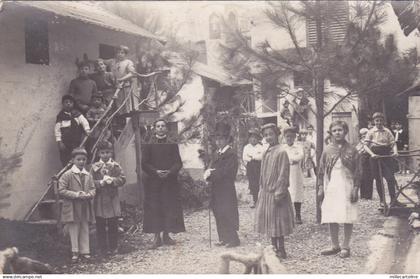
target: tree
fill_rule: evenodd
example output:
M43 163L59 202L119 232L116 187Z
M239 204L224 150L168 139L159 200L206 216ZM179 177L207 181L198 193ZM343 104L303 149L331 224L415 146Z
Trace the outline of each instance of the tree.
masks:
M366 127L370 116L375 111L382 111L384 106L383 104L387 99L392 98L398 93L410 86L416 75L417 54L415 49L408 50L401 55L396 45L396 41L393 35L388 35L385 39L384 43L380 43L381 35L379 29L373 26L366 31L367 36L360 40L357 46L355 41L349 38L346 40L341 48L337 50L334 61L335 65L329 75L335 84L347 89L352 94L358 96L359 102L359 123L361 127ZM356 34L361 32L360 28L354 24L349 24L348 33Z
M150 78L143 78L139 79L141 86L140 99L147 99L140 108L143 109L158 109L160 117L170 121L176 119L177 114L183 111L185 100L180 97L180 93L186 85L191 82L193 75L193 68L194 64L197 60L199 54L193 45L182 41L176 36L177 26L173 26L168 30L168 26L164 26L161 16L158 11L146 3L108 2L101 2L100 5L104 8L121 17L127 19L153 33L163 36L166 40L166 44L161 44L154 41L142 41L135 53L138 59L137 64L137 71L141 74L147 75L149 73L164 70L164 74L160 74ZM182 127L178 134L178 141L189 141L199 136L198 129L201 125L201 121L200 112L181 121ZM142 136L147 140L150 136L150 130L146 130L146 135Z
M276 29L285 31L294 48L285 51L277 49L267 40L254 47L249 44L247 39L239 30L230 28L226 23L225 28L229 34L229 40L224 46L224 63L230 71L252 77L253 79L270 84L273 90L266 90L272 94L292 94L282 80L284 74L292 72L298 72L309 76L312 80L311 86L306 90L309 96L315 99L316 107L314 112L316 117L317 143L316 159L318 163L323 150L324 128L324 119L343 101L355 94L360 93L360 90L354 90L355 79L347 75L344 71L338 72L336 65L341 64L340 69L344 69L348 66L345 61L339 61L344 53L349 58L353 57L362 47L372 33L385 19L383 8L383 3L377 1L367 2L358 2L350 5L349 22L343 27L347 29L343 38L336 40L334 33L328 32L328 27L334 23L339 25L343 23L342 18L337 18L344 1L317 1L281 2L270 2L264 13L266 17ZM348 94L338 97L330 109L326 110L324 86L325 78L342 80L341 84L347 84ZM308 42L306 46L302 45L298 38L298 31L305 22L314 23L316 42L312 44ZM320 221L320 212L319 203L317 198L317 220ZM379 80L380 84L384 87L383 80ZM378 61L372 61L374 65ZM369 68L372 64L365 66ZM317 180L317 191L319 186Z

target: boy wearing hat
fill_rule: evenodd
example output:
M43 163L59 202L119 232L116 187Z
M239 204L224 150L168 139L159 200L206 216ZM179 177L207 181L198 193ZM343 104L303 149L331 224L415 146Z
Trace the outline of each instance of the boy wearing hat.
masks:
M79 111L74 108L75 104L75 99L70 95L64 95L62 98L62 110L57 114L55 127L54 131L57 144L58 144L60 155L60 159L63 166L67 165L71 158L71 153L73 149L79 146L82 140L84 134L88 135L90 132L90 128L89 124L87 120Z
M248 141L249 143L244 147L243 152L243 160L246 166L246 173L249 183L249 189L251 194L253 198L253 204L250 208L254 208L258 198L259 184L261 164L262 156L265 150L262 144L259 142L261 138L258 129L252 129L248 131L249 137Z
M230 125L223 123L219 123L216 127L215 143L218 149L215 157L210 164L210 168L205 171L205 179L210 182L212 191L210 204L214 214L216 221L217 230L220 242L215 245L219 246L224 246L228 248L239 246L240 242L237 231L239 230L239 217L238 206L235 183L238 167L238 162L236 152L231 148L232 138L230 134Z
M396 166L393 158L385 158L377 159L378 155L392 155L397 156L398 154L397 148L394 137L389 129L384 126L384 115L379 112L373 113L373 119L374 127L367 132L365 150L371 157L370 162L372 174L376 181L377 190L379 195L381 208L384 206L385 198L383 191L383 183L379 173L379 159L382 167L382 174L387 182L389 193L391 200L391 205L401 205L396 199L396 192L395 188L397 183L393 174L397 171L398 166Z
M58 193L63 199L61 215L61 220L64 224L70 236L72 256L71 260L73 263L77 262L80 256L86 260L90 260L89 235L89 222L94 222L93 199L95 195L95 187L93 179L91 175L85 168L87 160L87 153L85 149L81 148L75 148L72 152L72 160L73 166L60 177L58 185Z
M111 143L107 141L103 141L98 144L98 154L100 159L92 165L91 171L96 189L96 194L94 202L94 206L96 219L96 226L98 245L101 255L117 253L118 243L118 219L121 215L120 201L119 197L118 188L123 186L125 184L126 180L124 173L120 165L112 159L113 151L113 147Z

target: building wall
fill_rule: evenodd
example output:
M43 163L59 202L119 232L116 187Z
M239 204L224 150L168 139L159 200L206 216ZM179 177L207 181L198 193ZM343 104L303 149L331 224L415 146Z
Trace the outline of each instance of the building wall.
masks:
M0 121L2 143L1 152L7 154L15 152L23 152L23 165L17 172L7 178L12 185L11 196L9 202L13 205L3 210L0 217L15 219L22 219L35 202L39 199L46 188L49 178L61 168L58 151L53 134L53 130L56 115L61 107L61 96L66 93L70 82L76 75L75 58L81 59L85 52L91 60L97 58L99 50L99 43L114 45L126 44L134 51L136 39L127 35L93 26L69 19L60 18L26 8L6 5L0 13L0 74L0 107L2 114ZM24 19L29 16L49 21L49 43L50 65L25 64L25 48ZM127 170L129 178L133 176L132 170Z

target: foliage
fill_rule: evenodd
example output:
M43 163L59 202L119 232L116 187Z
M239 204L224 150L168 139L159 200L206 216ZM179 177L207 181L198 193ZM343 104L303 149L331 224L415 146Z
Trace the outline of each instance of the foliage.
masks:
M158 12L145 3L102 2L101 5L112 12L150 31L150 32L164 36L166 40L166 44L160 44L153 41L143 42L136 54L138 58L137 65L137 71L141 74L146 74L157 71L165 71L161 74L154 78L143 78L140 80L141 86L141 98L147 100L143 105L143 109L158 109L160 117L170 121L181 121L183 125L181 131L179 131L177 140L181 142L186 142L199 136L196 130L201 127L200 114L194 115L185 119L178 119L177 115L183 110L186 100L180 97L180 93L186 85L191 82L193 75L193 67L199 54L190 44L182 42L176 35L175 26L170 30L164 28L161 16ZM147 132L151 133L150 128ZM149 138L150 134L145 137Z
M316 101L316 111L312 110L317 119L317 129L318 142L322 142L323 136L323 119L327 116L341 103L354 96L360 96L363 102L365 95L377 102L399 92L412 81L416 60L413 52L400 56L393 37L388 37L382 45L378 26L386 20L386 16L384 8L385 3L380 1L362 2L352 2L349 6L349 22L346 27L347 31L343 40L339 41L333 39L326 30L322 27L325 23L339 21L335 11L340 8L341 1L279 1L270 3L265 11L265 15L275 29L285 31L293 47L289 49L276 49L268 39L254 46L250 45L245 34L239 30L225 24L225 29L230 39L223 44L223 59L226 69L243 77L251 78L259 85L261 90L256 92L257 97L267 98L281 96L291 95L295 98L301 98L296 93L292 92L284 80L285 75L295 73L308 77L311 81L302 89ZM317 23L317 43L304 45L298 38L298 34L307 20ZM323 84L324 79L330 79L334 84L345 88L348 92L344 97L333 92L327 92L338 95L326 97ZM316 157L319 158L323 147L319 146ZM328 109L326 111L326 101L331 102Z
M198 209L208 205L210 198L210 187L204 181L200 180L195 180L191 177L187 171L183 170L179 173L178 180L181 186L181 198L184 208L193 209Z
M330 71L329 75L334 83L345 88L349 91L357 95L361 100L365 100L359 108L359 118L361 126L365 127L369 115L378 110L383 110L378 105L387 98L391 98L411 85L416 75L417 54L415 49L408 50L406 53L400 54L396 45L396 40L393 35L388 35L385 39L384 44L380 42L381 38L380 29L373 27L366 30L367 36L358 41L348 38L340 49L335 53L334 64L330 68L335 70ZM349 24L348 33L356 34L361 32L360 28L355 24Z

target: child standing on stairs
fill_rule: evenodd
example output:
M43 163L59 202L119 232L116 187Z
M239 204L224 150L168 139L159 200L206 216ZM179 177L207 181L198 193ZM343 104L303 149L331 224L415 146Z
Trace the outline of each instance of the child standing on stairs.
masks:
M100 256L116 254L118 246L118 219L121 215L120 201L119 197L118 188L124 185L126 181L126 178L120 165L112 159L113 151L113 147L111 143L106 141L102 141L98 145L99 160L92 165L91 172L92 173L97 193L94 202L96 221L96 226L98 245Z
M87 153L85 149L81 148L75 148L72 153L73 166L60 177L58 189L59 194L63 199L63 205L61 215L61 220L64 224L70 236L72 255L71 259L73 263L78 262L79 256L83 259L90 260L89 235L89 222L94 222L93 199L95 195L95 188L93 179L91 175L85 168L87 160Z
M330 131L332 138L332 143L326 147L321 157L320 163L319 176L319 189L318 196L322 202L321 211L322 215L321 222L329 224L330 233L332 244L331 248L321 251L321 255L327 256L337 254L342 258L346 258L350 256L350 249L349 245L353 228L353 223L357 221L358 215L358 211L356 203L358 199L358 194L360 183L361 166L360 157L355 147L352 146L344 139L349 130L348 125L343 121L334 121L330 126ZM344 224L344 239L343 244L340 248L339 241L339 224Z

